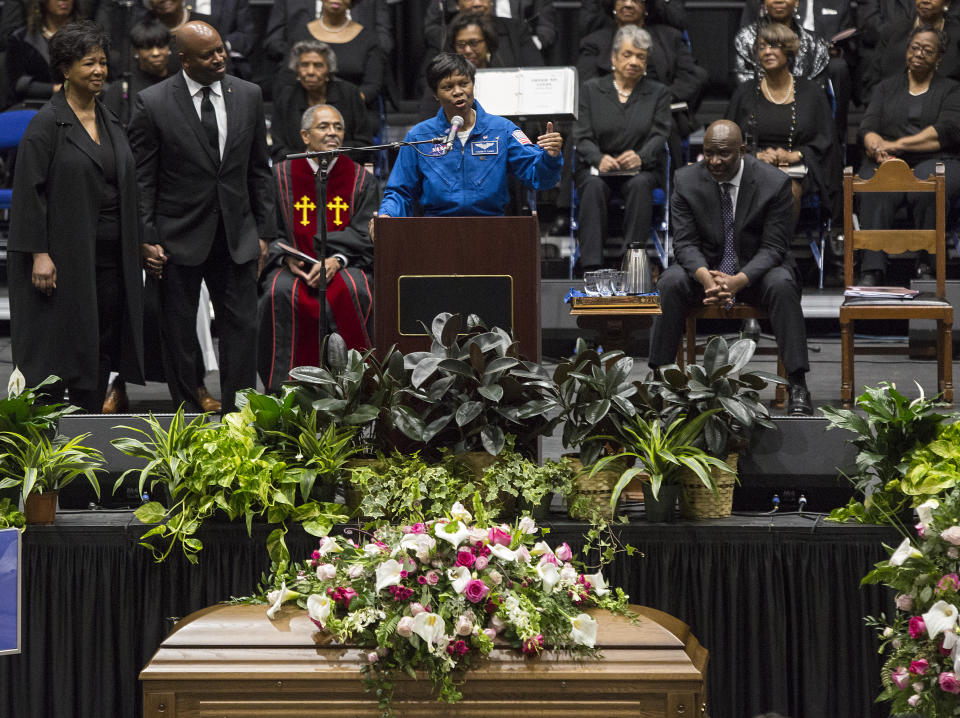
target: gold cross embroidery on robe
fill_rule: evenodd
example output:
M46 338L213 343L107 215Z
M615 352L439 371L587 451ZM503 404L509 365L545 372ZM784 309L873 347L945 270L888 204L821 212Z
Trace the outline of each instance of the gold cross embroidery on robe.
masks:
M308 211L314 211L316 207L315 203L311 201L308 196L304 195L294 206L295 209L302 211L302 218L300 221L301 225L306 226L310 224L310 220L308 218Z
M332 202L328 202L326 206L328 210L333 210L335 213L333 222L337 227L343 224L339 213L343 210L349 209L349 205L343 201L343 199L339 196L335 196Z

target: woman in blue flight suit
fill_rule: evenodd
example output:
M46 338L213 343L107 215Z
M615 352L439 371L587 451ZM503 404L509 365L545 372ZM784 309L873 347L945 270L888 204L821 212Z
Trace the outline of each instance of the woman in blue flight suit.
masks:
M475 67L460 55L440 52L427 68L427 82L441 104L441 109L436 116L413 127L404 138L407 142L447 135L455 116L463 117L464 123L448 153L443 145L405 146L401 148L385 189L379 216L410 217L418 202L425 216L501 216L508 201L507 174L512 173L525 184L539 190L551 188L559 182L562 163L562 136L547 122L547 132L539 136L535 145L513 122L488 113L473 99Z

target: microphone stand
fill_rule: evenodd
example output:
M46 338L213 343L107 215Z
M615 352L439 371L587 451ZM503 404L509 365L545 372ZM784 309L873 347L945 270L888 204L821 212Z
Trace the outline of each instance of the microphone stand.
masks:
M130 41L129 34L131 27L133 0L115 0L115 6L119 11L121 30L121 39L119 44L121 95L121 120L124 127L129 126L131 113L130 106L131 101L130 96L132 72L131 65Z
M416 141L397 141L385 144L362 147L341 147L334 150L312 151L288 154L284 158L288 160L310 158L318 160L319 167L316 176L319 180L316 184L316 199L318 211L317 229L314 239L314 247L323 268L318 286L319 318L319 358L322 363L324 341L329 332L326 297L327 285L325 265L327 238L327 190L329 166L333 159L343 154L378 151L385 149L397 149L401 147L425 144L445 144L446 137L436 137L431 139Z

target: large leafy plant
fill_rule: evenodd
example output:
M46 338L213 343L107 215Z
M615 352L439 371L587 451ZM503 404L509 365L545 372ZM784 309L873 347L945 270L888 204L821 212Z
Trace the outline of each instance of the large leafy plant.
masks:
M404 359L404 368L411 372L409 385L401 393L401 403L396 409L396 427L421 449L429 453L439 445L458 451L485 451L495 456L502 452L508 433L516 436L518 446L531 448L537 437L550 432L558 420L549 416L556 405L550 377L542 365L520 358L517 343L501 328L487 329L474 314L464 321L461 316L444 313L437 316L427 329L432 339L430 351L408 353Z
M857 448L856 473L849 477L862 498L852 498L848 504L831 512L830 518L839 521L852 519L862 523L881 523L896 522L898 514L923 501L904 492L902 482L908 469L910 456L915 448L925 446L936 438L942 423L949 417L936 411L943 403L934 398L927 398L922 393L912 401L900 393L892 383L882 382L876 387L868 387L855 401L862 414L852 410L822 407L821 411L828 420L828 429L843 428L856 436L848 441Z
M658 378L651 383L648 391L661 401L654 408L668 424L682 414L691 419L710 411L710 416L703 425L703 433L695 441L713 456L725 457L728 453L741 450L747 446L755 427L775 428L766 407L760 400L759 392L770 383L787 383L782 377L768 372L746 369L756 350L756 342L750 339L741 339L729 345L723 337L715 336L708 340L701 364L687 364L682 370L675 364L661 367Z
M24 500L32 493L42 493L61 490L75 479L85 477L99 498L100 486L96 473L103 468L103 457L100 451L82 444L89 434L72 437L57 435L51 438L47 432L31 427L23 433L0 432L0 489L19 487Z

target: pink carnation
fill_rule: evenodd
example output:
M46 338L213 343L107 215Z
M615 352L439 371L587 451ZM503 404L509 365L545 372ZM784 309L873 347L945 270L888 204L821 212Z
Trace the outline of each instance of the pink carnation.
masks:
M953 672L941 672L938 678L939 685L942 690L953 694L960 694L960 682Z
M484 556L480 556L475 559L474 568L479 571L483 570L487 567L489 560Z
M439 580L439 575L437 571L433 570L429 570L425 575L426 580L427 584L432 586L437 584Z
M926 627L922 617L920 616L914 616L909 620L909 624L908 628L910 637L914 639L921 637L926 631Z
M484 599L489 592L489 588L481 579L473 579L467 583L464 592L466 598L473 603L478 603Z

